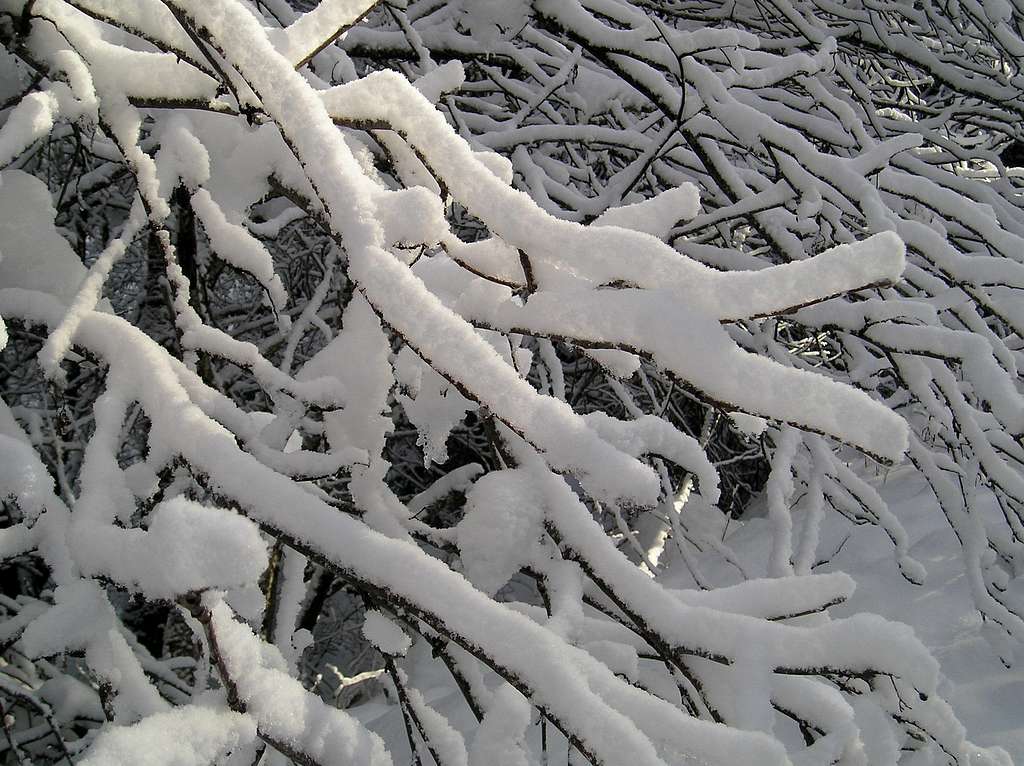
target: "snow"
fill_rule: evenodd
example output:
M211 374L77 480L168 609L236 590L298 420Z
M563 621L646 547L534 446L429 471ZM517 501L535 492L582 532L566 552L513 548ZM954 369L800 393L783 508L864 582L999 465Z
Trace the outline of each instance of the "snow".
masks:
M202 60L202 56L195 44L182 27L177 23L169 9L163 3L146 0L126 5L116 0L77 0L76 6L87 11L90 15L98 18L115 20L128 29L137 30L149 38L159 40L172 48L187 54L193 62Z
M397 676L404 685L410 708L423 730L424 738L428 744L432 754L436 754L436 762L445 766L467 766L467 755L465 741L460 733L450 725L447 719L428 704L419 690L408 685L408 677L403 670L397 670Z
M933 496L922 478L906 466L877 481L879 491L906 528L913 541L909 552L924 564L928 574L920 588L895 576L893 561L885 553L885 543L882 531L871 527L854 527L850 539L823 570L843 570L857 583L853 596L835 612L842 614L869 608L885 617L910 624L941 665L942 675L937 691L947 699L973 742L982 747L1003 747L1015 763L1024 763L1024 729L1019 712L1024 701L1024 669L1004 667L988 642L984 624L975 609L956 538L937 509ZM984 497L983 512L988 518L1000 513L991 494ZM826 547L835 539L840 530L831 529Z
M855 591L856 583L850 576L842 572L809 575L750 579L736 585L719 587L709 591L697 590L683 590L671 591L675 598L688 605L709 607L722 611L774 620L821 611L828 607L846 602Z
M380 738L367 730L344 711L324 706L320 699L306 690L286 672L284 659L274 647L263 643L244 625L234 620L228 606L208 595L209 625L226 671L248 716L254 719L261 736L268 737L326 766L393 766Z
M372 456L378 456L383 449L385 436L392 426L390 418L384 415L388 395L393 383L393 372L389 361L390 347L378 318L362 296L356 294L345 309L342 329L333 340L304 365L295 378L303 382L318 379L335 379L343 386L348 397L360 406L346 407L326 413L324 419L326 435L334 452L357 447ZM361 360L357 366L351 363L352 359Z
M200 189L191 196L191 204L196 216L201 220L211 245L217 256L233 266L251 274L264 289L275 313L282 314L288 299L284 286L279 276L275 273L271 256L264 246L257 240L240 224L229 221L221 208L206 189Z
M71 552L84 573L111 577L152 598L170 599L206 587L228 588L257 580L269 561L266 546L253 522L223 509L204 507L179 497L160 504L152 514L147 530L95 526L90 523L72 523ZM116 558L109 556L110 549L119 551Z
M612 542L589 521L589 515L576 498L553 482L546 482L552 522L566 544L590 561L595 575L614 586L617 597L675 645L702 656L741 659L749 651L757 651L765 664L781 668L802 668L843 667L858 671L870 664L904 678L926 691L934 688L937 666L909 631L901 626L886 623L869 614L860 614L846 620L798 628L772 622L765 623L738 615L712 611L703 607L678 607L665 590L614 550ZM886 645L885 658L872 657L871 645Z
M644 232L630 232L613 227L586 228L545 215L527 195L508 187L489 173L467 173L465 169L477 167L479 162L439 114L421 95L420 102L398 95L415 90L393 72L382 71L323 93L322 98L329 111L347 119L385 120L400 128L411 144L429 152L433 168L454 195L508 243L526 251L537 260L535 268L540 286L560 286L570 277L578 284L589 280L602 285L620 280L646 287L673 287L715 306L721 319L772 313L871 284L895 281L904 269L902 242L889 232L853 245L841 245L805 261L751 273L719 273L683 257ZM537 223L531 228L510 225L510 221L528 219ZM651 209L653 215L669 202L674 202L672 195ZM635 253L631 260L617 257L623 251ZM684 286L696 280L705 290ZM682 212L692 212L691 205L682 205ZM415 105L413 113L408 109L410 99Z
M492 45L502 39L513 36L527 24L529 16L529 4L524 0L457 0L454 7L461 17L461 21L472 35L483 43Z
M678 187L666 190L651 198L634 204L611 208L596 219L593 223L599 226L617 226L631 230L644 232L663 240L667 238L669 233L678 222L693 219L699 211L699 191L693 184L684 184Z
M113 267L126 253L128 245L145 225L141 205L134 205L130 216L119 236L113 239L93 263L69 305L67 313L59 326L52 331L39 355L40 363L48 377L60 380L64 377L59 366L69 351L78 323L86 312L96 309L101 303L101 293L103 286Z
M255 739L256 727L251 717L235 712L200 706L186 706L149 717L131 726L106 728L97 737L80 763L85 766L203 766Z
M292 673L296 672L301 654L311 640L308 630L300 632L297 628L297 623L306 593L304 574L307 563L306 557L293 549L285 549L276 575L280 583L275 583L277 591L277 603L274 624L273 641L287 661ZM264 603L264 599L259 598L261 613Z
M413 497L407 504L409 515L414 516L435 502L454 492L464 492L472 486L474 481L484 471L481 465L474 463L470 463L447 473L422 492Z
M789 504L795 488L791 477L791 465L800 441L800 434L794 429L788 426L783 428L772 459L771 469L766 488L769 519L773 526L773 543L771 559L769 565L769 575L777 577L792 574L792 521L790 513Z
M58 493L36 448L46 440L35 421L28 433L0 406L0 489L22 515L0 534L4 556L38 555L52 572L54 590L27 604L2 628L31 668L52 668L46 657L75 651L103 690L112 720L101 727L85 762L203 763L233 751L232 762L250 761L257 736L296 761L386 766L394 761L366 715L329 707L296 679L311 633L296 630L310 564L367 596L363 636L383 654L428 747L448 766L525 766L535 759L534 709L596 763L665 766L673 763L868 766L898 759L920 728L928 737L906 763L939 762L943 749L964 763L999 764L1004 758L966 743L956 712L982 744L1017 741L1018 678L981 664L982 633L1008 662L1024 629L1007 589L1018 565L1016 506L1004 518L971 479L983 472L1003 500L1024 495L1018 470L1024 404L1016 383L1020 348L997 323L1015 321L1012 290L1023 287L1020 228L994 191L966 201L954 177L936 184L937 163L912 176L923 132L876 141L817 76L844 65L834 39L787 6L779 11L814 44L807 51L779 52L734 29L665 29L651 15L613 0L455 3L430 10L513 59L541 89L533 92L480 61L470 83L457 61L439 67L399 5L389 7L424 76L379 69L360 79L346 53L323 48L373 7L367 0L326 0L299 17L282 2L149 1L124 10L109 0L44 1L23 44L52 69L51 81L19 102L0 131L0 166L65 120L99 121L110 140L95 156L126 164L138 193L126 223L86 270L56 231L47 187L16 169L0 175L0 314L50 331L39 361L54 382L73 345L103 374L104 389L92 402L75 487L61 474ZM624 387L638 371L655 405L643 363L727 413L745 435L768 434L773 445L764 520L731 527L718 509L720 476L700 442L639 409ZM215 256L257 280L277 321L277 332L247 343L195 308L171 243L169 194L183 182ZM164 346L122 317L96 310L109 274L148 224L166 262L176 335ZM203 655L191 690L141 648L114 608L117 587L151 600L189 600ZM293 306L264 238L305 217L330 235L323 276L305 307ZM850 468L851 454L829 438L894 464L908 451L944 504L926 517L887 498ZM615 142L608 115L632 126L616 151L637 152L637 162L588 198L574 185L592 171L525 148L529 142ZM555 343L602 364L629 420L576 406ZM395 402L413 427L428 471L445 475L404 503L391 482ZM460 113L452 89L488 87L487 77L523 97L507 131L467 141L491 116ZM778 341L788 311L810 327L827 327L848 355L828 373ZM450 433L473 411L487 421L497 464L445 471ZM743 216L768 233L767 255L677 238L680 221L708 230ZM450 653L467 682L480 725L453 711L451 679L427 686L426 655ZM277 619L266 642L256 633L269 538L281 543ZM597 98L620 98L598 126L520 124L557 101L593 113ZM546 39L533 59L502 40L544 35L523 25L532 14L577 30L571 49ZM688 183L696 147L707 148L728 206ZM415 516L456 491L467 497L460 522L438 530ZM121 465L128 413L146 416L148 448L140 463ZM660 152L675 187L644 200L636 183ZM241 391L199 369L200 352L237 367L253 386ZM732 166L715 140L747 146L778 175ZM604 88L590 45L602 50L639 87ZM804 84L814 113L777 101L764 95L792 78ZM487 231L479 242L461 242L449 222L462 208ZM523 568L542 585L544 608L520 602ZM64 708L86 708L76 691L50 687ZM261 202L281 188L308 208ZM804 718L819 736L810 745L786 715ZM1009 36L1005 2L983 4ZM632 553L595 521L607 511ZM151 102L196 108L168 120ZM212 654L223 693L205 693ZM392 175L374 167L378 149L394 158ZM837 542L847 518L871 525ZM258 387L272 412L245 409ZM923 206L914 221L888 197ZM322 349L292 375L307 342ZM663 458L686 472L675 488ZM633 118L653 101L665 116ZM859 613L899 602L903 613ZM262 8L275 8L278 30L267 27ZM513 187L515 169L536 199ZM132 761L132 749L165 743ZM934 571L951 573L933 591Z
M867 609L897 623L904 623L940 664L936 695L947 701L977 748L965 747L979 762L1002 763L998 748L1004 748L1017 764L1024 758L1024 733L1018 710L1024 695L1024 674L1016 668L1006 669L988 641L984 624L974 606L958 542L938 508L925 480L909 466L902 466L870 481L910 535L909 553L924 564L928 574L918 586L902 578L890 552L892 544L882 529L874 526L854 526L833 513L822 520L820 551L839 551L817 563L811 576L754 580L706 592L687 590L674 592L675 596L695 604L714 604L715 608L767 616L787 599L798 598L780 611L799 615L832 602L833 620L844 620ZM770 519L754 517L735 527L726 541L751 571L766 571L771 558ZM868 764L880 763L881 753L895 746L890 727L880 725L882 712L867 696L852 700L861 731L877 732L877 736L862 738ZM706 572L721 582L734 577L721 561L705 556ZM921 714L949 718L936 731L955 728L953 720L939 703ZM672 565L666 579L689 580L678 562ZM986 516L999 513L990 494L982 502ZM796 512L793 519L797 528L806 523L806 513ZM807 696L808 690L794 689L794 701ZM859 640L868 641L870 634L863 633ZM988 754L978 748L993 748ZM771 597L764 589L774 589Z
M460 551L464 575L480 590L490 595L494 594L533 557L535 549L541 536L544 513L543 499L535 490L532 477L527 472L516 470L490 472L477 481L467 493L465 515L455 529L455 541Z
M768 424L764 419L749 415L745 413L736 411L727 413L730 419L739 431L748 436L755 437L764 432Z
M644 348L660 366L703 391L713 400L756 416L782 419L812 431L833 435L885 460L894 461L906 450L907 427L904 420L866 395L812 372L782 367L738 348L717 321L679 301L678 296L670 291L625 289L615 290L573 291L571 303L560 291L539 291L520 306L510 297L476 314L491 327L507 330L526 329L543 335L562 333L598 344L616 343L629 348ZM754 387L747 385L748 380L761 380L763 385ZM678 329L678 334L665 332L666 324Z
M417 443L423 450L425 462L442 464L448 461L447 441L452 430L465 419L466 414L474 408L474 404L463 396L454 385L440 375L406 346L400 351L395 360L396 380L408 390L410 394L400 394L396 397L410 422L418 430Z
M49 293L69 305L86 275L86 270L66 240L53 229L53 222L56 212L45 184L28 174L18 170L8 169L0 173L0 205L5 213L0 218L0 285L4 288L21 288Z
M54 605L26 627L20 641L28 657L44 657L68 651L85 651L85 661L97 675L109 683L116 694L113 703L114 720L118 723L129 723L144 717L168 711L170 707L147 677L138 657L126 638L107 596L93 580L79 580L70 584L59 586L54 592Z
M498 691L471 744L469 752L469 766L529 766L529 759L524 751L525 731L530 722L531 713L529 704L516 690L506 684Z
M147 382L133 392L154 419L153 427L191 463L210 473L214 487L233 497L254 518L271 525L332 560L342 562L353 577L401 596L427 615L435 615L437 625L459 626L454 637L469 647L487 646L496 664L513 672L541 703L610 763L629 759L652 766L664 764L646 734L626 714L638 705L641 714L658 719L658 739L668 736L678 750L691 750L715 762L730 763L742 753L769 752L779 764L782 756L765 741L698 721L691 722L672 705L631 690L589 655L564 643L551 633L489 599L440 562L420 554L419 550L405 541L389 539L326 504L240 450L228 431L206 418L188 398L177 377L195 375L172 365L167 353L142 340L140 332L117 318L92 313L84 319L78 333L80 342L123 364L145 364L146 374L128 378ZM266 706L267 724L291 741L298 739L305 709L314 714L308 703L276 691L272 700L263 695L250 697L250 712L256 716L253 699ZM42 304L31 293L0 290L0 310L9 315L60 318L60 306ZM262 678L252 649L247 649L237 667L246 679ZM221 621L238 640L239 651L253 643L227 615ZM126 348L147 349L141 361L113 350ZM273 671L274 686L291 684L284 671ZM903 669L907 658L895 654L891 659ZM709 735L693 739L692 728ZM793 645L792 650L804 654L806 647ZM875 631L881 637L891 631Z
M101 720L104 714L93 689L87 684L70 676L60 676L46 680L38 690L38 697L55 712L55 719L61 721L70 721L79 717Z
M5 166L33 143L49 133L58 114L58 100L51 92L31 93L19 102L0 130L0 166Z
M599 411L585 415L586 422L603 438L628 454L637 457L647 454L656 454L664 457L690 472L696 477L701 493L708 502L715 504L719 498L719 478L715 468L705 454L698 441L674 428L663 419L652 415L643 415L631 421L620 421Z
M378 610L366 610L362 631L364 635L371 644L384 654L391 656L404 656L412 644L411 640L394 621Z
M369 0L323 0L313 10L301 15L283 30L274 30L271 38L280 52L284 56L295 66L302 66L341 31L357 22L376 3Z
M1024 688L1020 672L1005 670L987 644L959 564L959 547L936 509L924 482L905 467L891 472L886 480L877 482L882 495L903 520L913 538L912 555L928 563L929 575L923 587L900 580L883 532L874 527L853 527L851 536L829 565L819 566L812 576L758 579L710 591L673 591L674 597L688 604L812 626L802 615L829 606L838 619L885 602L884 615L892 620L908 623L943 664L937 692L949 700L977 748L966 745L963 754L967 762L1001 764L999 753L978 748L1001 745L1019 760L1024 751L1019 718L1020 688ZM785 708L802 715L829 733L808 749L799 740L789 744L793 764L826 762L845 752L851 763L876 764L898 751L899 741L884 709L872 695L841 697L831 688L802 677L782 676L773 681L773 693ZM516 758L523 739L504 707L493 708L494 722L505 721L501 735L480 729L470 747L471 761L474 748L495 747L492 758ZM767 566L769 535L765 535L765 521L754 519L736 527L728 540L743 560L756 566ZM605 640L586 645L589 651L628 673L628 646ZM917 719L933 718L939 730L954 736L955 724L941 705L930 701L923 709L903 713ZM825 550L851 532L839 516L830 516L822 531ZM859 640L869 640L878 625L860 624ZM451 717L455 715L454 702L434 702ZM597 622L588 619L587 634L601 636ZM704 676L705 688L715 689L714 676ZM536 727L526 741L538 748ZM736 670L749 674L749 666L741 665ZM510 689L505 694L514 700L517 694ZM744 675L744 684L750 687L751 679ZM755 685L748 700L756 699Z

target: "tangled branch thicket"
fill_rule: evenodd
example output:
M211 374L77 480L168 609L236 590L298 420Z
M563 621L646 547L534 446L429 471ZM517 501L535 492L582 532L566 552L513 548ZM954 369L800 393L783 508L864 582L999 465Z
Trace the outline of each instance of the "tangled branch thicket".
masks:
M542 764L1007 764L1005 752L975 748L937 691L938 665L908 628L869 614L829 617L854 588L847 575L818 573L823 527L834 514L884 529L904 578L923 580L907 534L866 475L907 459L926 479L963 549L963 567L994 647L1008 665L1024 639L1024 404L1017 371L1024 345L1024 214L1018 168L1024 109L1020 3L785 0L332 0L293 6L282 0L0 0L0 381L0 555L3 763L303 764L480 766ZM729 548L728 528L762 497L771 551L758 571ZM995 496L1002 518L985 516L980 497Z

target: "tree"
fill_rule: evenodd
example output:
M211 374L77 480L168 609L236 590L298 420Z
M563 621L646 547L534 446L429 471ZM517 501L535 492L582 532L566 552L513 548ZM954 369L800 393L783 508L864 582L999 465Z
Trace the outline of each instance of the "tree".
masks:
M974 748L937 692L938 666L908 628L871 615L828 617L853 589L846 575L813 573L826 509L885 528L905 578L923 577L900 523L851 464L911 460L927 478L961 542L975 601L1007 663L1024 633L1015 590L1024 538L1024 409L1016 378L1021 341L1021 193L996 152L1020 136L1017 10L999 3L862 8L816 2L387 2L326 0L300 14L281 1L2 0L7 97L0 137L0 298L6 371L0 422L5 657L1 681L8 760L31 762L391 764L384 741L335 699L370 674L321 683L328 661L305 652L333 597L358 605L363 639L377 652L414 761L445 766L534 763L557 739L578 763L1006 763L1005 754ZM772 537L769 567L723 588L701 568L708 551L734 562L723 527L764 478ZM463 700L457 712L432 707L416 679L431 664ZM695 587L674 591L657 578L662 557L683 562ZM987 528L975 505L979 483L998 498L1005 519Z

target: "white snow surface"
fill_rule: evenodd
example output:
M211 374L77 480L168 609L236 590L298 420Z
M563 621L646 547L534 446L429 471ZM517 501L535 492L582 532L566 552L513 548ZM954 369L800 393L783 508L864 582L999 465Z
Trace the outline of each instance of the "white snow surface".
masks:
M411 646L411 640L395 622L378 610L371 609L366 612L363 628L363 633L367 640L383 653L393 656L400 656L405 654Z
M4 211L0 221L0 288L15 287L43 291L55 296L65 304L70 303L86 274L86 270L65 239L54 230L53 223L55 212L49 192L43 182L20 170L5 170L0 176L0 208Z
M947 701L966 730L967 739L981 747L1003 747L1015 764L1024 763L1024 657L1018 656L1015 666L1006 669L986 637L986 629L973 604L959 544L942 515L924 479L909 466L903 466L871 481L906 529L910 539L909 553L926 567L927 575L922 586L915 585L901 577L890 541L882 529L874 525L853 526L835 514L827 514L822 521L820 551L834 551L850 535L829 563L815 567L814 573L841 572L852 579L856 587L846 602L829 610L834 618L869 611L896 622L906 623L941 665L937 694ZM755 518L737 527L727 540L751 571L764 570L769 559L771 537L768 518ZM690 590L683 592L730 610L750 599L737 600L727 589L706 594ZM1000 513L993 497L987 496L983 507L987 515ZM687 580L678 561L667 579ZM763 588L769 581L752 581L741 588ZM799 528L804 518L794 513L794 525ZM835 581L839 594L846 589L841 581ZM720 567L723 579L729 576L726 566Z
M974 609L958 543L943 518L924 480L906 467L892 473L879 490L895 515L902 521L913 541L909 552L927 568L927 578L922 586L915 586L899 576L896 565L886 547L884 532L874 526L856 527L851 538L829 566L820 568L847 571L857 582L857 590L847 603L834 611L838 614L869 609L890 619L908 623L940 663L943 677L937 690L951 704L972 742L981 746L999 746L1005 749L1016 764L1024 764L1024 658L1019 651L1014 667L1005 669L987 639L980 615ZM999 513L994 498L988 497L987 514Z
M151 598L173 598L193 590L244 585L257 579L268 563L267 548L254 524L240 515L220 508L205 507L181 497L175 497L159 505L152 515L148 530L124 529L87 522L72 524L71 549L77 563L85 573L111 576L120 582L129 583ZM111 557L110 550L118 550L119 556Z
M0 230L0 309L51 327L54 369L73 341L109 363L108 385L94 406L95 431L86 450L73 514L38 481L44 473L5 410L0 413L0 455L25 460L27 471L0 470L0 482L38 523L5 530L0 546L12 554L35 545L56 561L54 605L23 633L22 648L33 658L81 647L88 665L116 691L113 719L90 758L113 763L122 745L187 726L188 709L170 713L102 590L80 577L108 578L153 599L172 599L190 591L251 585L267 565L266 545L254 522L286 535L357 583L392 593L467 652L478 648L518 686L494 689L476 738L461 737L462 721L422 678L410 677L409 698L452 766L521 766L535 736L528 702L554 716L603 763L838 763L857 766L896 760L899 747L886 716L897 705L886 689L844 696L818 675L888 679L903 714L901 691L918 693L904 713L972 765L1004 762L965 745L945 695L979 744L1005 746L1020 760L1021 675L1001 670L970 602L976 554L968 563L917 478L900 470L879 484L894 513L869 486L855 497L879 525L849 530L840 516L817 513L837 474L847 488L857 483L837 458L813 462L822 482L808 484L808 509L798 508L790 472L804 436L789 426L775 453L767 516L735 527L729 542L755 578L739 584L731 570L707 573L722 589L697 590L668 547L649 568L670 567L655 578L622 557L575 490L608 503L654 504L662 482L638 456L660 454L690 471L701 488L686 513L698 516L719 492L716 470L694 439L668 431L651 417L626 422L572 411L547 353L553 397L541 397L524 378L531 361L519 334L575 338L616 375L632 373L641 354L730 409L739 430L755 432L772 419L833 436L893 462L908 446L906 423L885 406L850 386L743 351L721 323L784 311L855 289L895 282L905 269L904 245L931 241L911 222L782 266L726 273L681 256L661 240L699 209L694 187L684 186L642 203L615 208L589 228L553 218L509 184L511 166L468 146L432 104L463 77L458 63L416 88L392 71L317 92L296 69L372 6L367 0L328 0L284 29L267 32L244 4L168 1L212 37L240 76L239 106L257 102L288 137L296 159L275 157L276 128L239 132L237 144L269 149L250 172L212 173L229 179L194 191L195 210L220 258L259 280L286 333L288 299L268 251L253 235L244 211L264 193L268 171L321 201L311 207L343 237L356 294L345 310L344 328L296 377L270 364L256 348L203 324L179 292L174 301L183 349L208 352L244 367L282 405L269 425L202 383L194 371L117 317L93 311L104 274L125 248L115 244L85 273L66 243L32 259L35 229L52 233L53 207L43 185L15 171L4 172L0 208L31 207ZM346 712L327 710L289 674L305 637L293 630L306 553L285 561L280 651L259 639L214 592L207 592L209 643L216 643L226 690L247 712L210 722L189 754L152 754L153 763L200 762L259 733L314 760L383 765L392 763L380 740ZM465 577L408 543L412 512L384 484L389 392L396 380L411 393L399 397L430 461L443 462L450 429L474 406L486 407L519 467L437 487L466 491L467 515L453 532ZM0 159L50 130L55 116L85 114L99 92L144 97L148 78L169 81L173 98L215 101L211 77L185 69L195 46L167 29L168 15L138 20L154 38L169 37L180 52L120 51L61 3L44 1L37 7L91 61L95 89L65 55L69 85L27 97L0 132ZM127 102L102 112L134 172L150 221L166 219L168 183L206 184L212 165L200 142L219 149L209 114L164 132L155 159L140 147L142 115ZM641 691L648 682L635 638L614 631L591 635L575 555L632 620L693 661L694 680L736 728L711 724ZM364 155L337 131L334 120L385 120L431 160L439 181L495 234L493 242L455 244L432 185L383 192ZM993 354L983 338L911 325L874 325L867 337L898 354L906 348L955 357L1000 426L1019 434L1024 418L1009 362ZM141 488L173 454L208 476L210 489L237 502L240 515L175 497L157 507L142 527L123 529ZM520 24L524 1L453 3L480 38L498 40ZM350 465L350 491L364 524L342 513L287 474L304 465L325 474ZM323 430L332 454L313 456L288 441L290 396L326 408ZM526 564L547 570L551 613L489 600ZM147 412L153 437L145 465L120 469L114 447L132 402ZM735 72L746 88L827 66L837 46L829 40L815 56L792 55L773 71ZM383 612L369 612L363 634L386 654L405 655L417 647ZM785 739L771 704L779 700L826 733L808 747ZM471 276L445 290L433 285L430 265L474 264L498 283ZM953 413L968 406L950 373L932 375ZM725 89L704 66L688 59L686 77L710 93ZM414 270L393 245L443 246ZM1020 286L1018 271L979 259L979 271ZM544 524L570 555L554 561L540 548ZM640 28L607 36L645 49ZM393 360L383 320L407 345ZM752 144L762 128L753 119L734 135ZM821 208L821 194L802 191L804 215ZM966 439L984 442L983 424L967 417ZM103 0L81 0L100 18L117 7ZM586 4L613 18L622 10L608 0ZM812 559L818 541L835 555L820 567ZM925 362L909 369L911 385L924 380ZM1001 18L1007 6L993 0L985 7ZM723 98L707 105L711 112L735 106ZM815 542L793 557L793 539ZM993 476L993 449L979 457ZM532 279L528 301L515 292ZM829 616L817 612L848 599Z
M80 763L84 766L197 766L211 762L218 757L256 738L256 728L251 718L235 712L194 706L187 706L151 716L131 726L107 728L99 734L86 756Z
M871 481L907 528L911 539L910 553L925 564L929 572L922 586L912 584L901 577L889 540L881 529L868 525L854 527L836 514L827 514L822 523L823 550L834 549L849 533L850 537L831 563L815 567L813 576L755 579L709 591L696 590L669 546L665 553L671 564L658 578L667 586L686 586L668 591L682 604L777 620L835 602L829 613L838 618L870 610L909 627L942 664L937 693L950 703L976 750L966 751L964 763L999 763L1002 756L1024 764L1024 668L1005 669L985 638L981 620L974 609L955 537L943 520L924 481L908 467L891 470L887 479ZM415 644L405 661L411 680L434 709L442 713L470 744L470 761L503 737L506 747L525 742L534 755L540 751L539 727L533 726L521 737L510 720L500 735L485 724L474 739L478 725L445 675L447 671L429 658L429 645ZM801 677L784 677L773 680L775 692L783 690L806 706L799 711L811 720L837 722L850 702ZM764 571L769 561L771 537L767 518L754 518L734 527L727 540L751 572ZM351 710L362 722L383 737L398 763L407 751L403 722L397 708L371 701ZM861 744L866 765L882 762L896 740L887 737L878 707L853 700L857 725L873 734ZM620 672L630 672L628 659L630 634L609 634L606 623L586 618L581 639L587 651L607 661L609 648L624 658ZM723 584L736 581L735 571L713 556L707 556L707 571ZM549 750L549 766L566 766L565 743ZM832 734L813 748L819 757L837 741ZM496 676L488 674L485 680L492 693L501 689ZM517 750L507 750L504 757L516 765ZM793 624L816 624L813 617L797 618ZM543 610L522 609L542 621ZM810 758L810 749L801 754L794 764ZM506 688L507 705L518 695ZM798 528L804 519L795 513L794 523Z

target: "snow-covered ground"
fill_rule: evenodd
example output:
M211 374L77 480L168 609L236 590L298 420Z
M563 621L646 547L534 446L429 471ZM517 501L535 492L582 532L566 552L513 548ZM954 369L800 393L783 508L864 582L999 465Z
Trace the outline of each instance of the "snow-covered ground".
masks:
M904 467L872 482L907 529L912 545L909 552L928 569L924 585L916 586L902 578L896 565L890 540L881 529L870 525L854 526L834 513L825 516L820 551L839 551L813 571L844 571L857 581L857 590L847 603L830 611L835 617L868 610L911 626L940 662L944 678L939 688L967 730L967 738L982 747L1002 746L1017 764L1024 764L1024 651L1019 651L1017 664L1006 669L984 636L980 617L973 607L960 558L960 549L925 482L912 468ZM452 689L443 669L428 660L429 647L416 645L410 658L413 684L423 691L426 699L468 735L476 725ZM768 519L756 517L731 528L728 540L751 574L763 573L767 565L771 537ZM375 701L351 711L384 737L400 762L406 749L404 726L395 708ZM736 581L735 569L706 562L713 581ZM682 586L687 577L672 562L661 578L669 585ZM532 727L529 738L534 749L539 745L537 727ZM565 763L564 743L562 754L552 753L551 763ZM666 551L668 561L673 558L671 544ZM994 500L987 511L997 513ZM799 513L793 519L799 530Z
M925 584L916 587L899 576L887 539L878 527L857 527L840 552L820 570L841 569L855 578L858 588L849 602L833 612L874 611L888 618L910 624L939 661L945 679L939 690L954 708L971 741L980 746L999 745L1008 751L1016 764L1024 764L1024 650L1018 650L1015 665L1007 670L983 635L983 626L978 612L973 609L957 543L923 479L908 467L892 472L878 488L915 543L909 552L929 570ZM993 499L989 512L998 513Z
M961 549L922 476L908 465L871 481L904 526L912 543L908 553L927 568L926 582L917 587L901 577L894 558L892 544L880 528L870 525L854 526L833 513L825 516L820 551L837 551L828 562L815 568L815 572L842 571L853 577L858 585L852 599L830 611L834 617L860 612L874 612L892 620L911 625L939 662L944 678L939 691L952 706L967 731L967 738L979 746L1002 746L1017 765L1024 764L1024 649L1018 649L1014 667L1006 668L985 637L980 615L973 607L961 559ZM754 518L732 531L728 540L752 572L765 571L771 538L767 518ZM994 515L999 513L993 497L983 510ZM794 513L794 522L799 528L800 516Z

